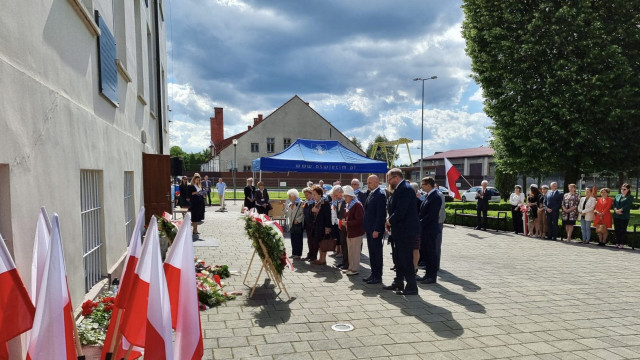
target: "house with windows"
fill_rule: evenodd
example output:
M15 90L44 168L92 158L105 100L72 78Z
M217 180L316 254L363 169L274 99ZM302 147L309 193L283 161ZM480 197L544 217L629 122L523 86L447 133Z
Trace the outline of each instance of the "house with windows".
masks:
M265 118L260 113L254 120L252 125L247 125L247 130L224 139L223 108L214 108L215 116L210 118L211 128L212 160L202 165L201 171L226 172L234 168L234 151L237 162L237 171L250 173L253 160L259 157L264 157L274 155L284 150L299 138L326 140L336 140L349 149L359 154L366 156L363 150L350 141L346 136L299 97L296 95Z
M165 10L162 0L44 0L39 2L15 1L3 3L0 24L0 162L0 233L6 240L23 280L29 286L33 246L37 219L41 206L59 215L69 286L73 305L79 307L86 294L100 287L107 275L121 264L141 205L149 204L148 187L162 184L164 170L154 163L169 165L169 145L167 109ZM169 192L169 174L165 185L163 194ZM146 165L153 177L142 175Z
M425 176L431 176L440 184L445 184L446 173L445 169L444 158L446 157L452 164L467 180L473 186L479 185L484 180L488 180L491 186L495 177L495 166L494 157L495 151L490 147L482 146L477 148L455 149L441 152L437 152L433 155L423 158L423 166ZM459 189L466 189L471 187L464 179L460 178L458 182ZM419 174L419 160L412 164Z

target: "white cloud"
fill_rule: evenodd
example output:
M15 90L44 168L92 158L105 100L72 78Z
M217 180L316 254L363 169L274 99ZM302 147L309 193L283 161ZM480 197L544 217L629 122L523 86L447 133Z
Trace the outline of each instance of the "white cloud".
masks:
M474 101L483 102L484 100L482 90L480 87L469 99L470 101Z

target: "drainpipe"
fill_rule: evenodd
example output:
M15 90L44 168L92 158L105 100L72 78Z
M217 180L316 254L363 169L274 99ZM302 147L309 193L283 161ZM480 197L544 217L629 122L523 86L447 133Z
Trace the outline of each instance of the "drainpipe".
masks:
M162 94L161 71L160 50L159 27L159 17L160 17L158 0L153 0L155 13L154 20L155 42L156 68L157 96L157 102L158 106L157 111L158 128L159 150L159 154L164 154L163 143L163 113Z

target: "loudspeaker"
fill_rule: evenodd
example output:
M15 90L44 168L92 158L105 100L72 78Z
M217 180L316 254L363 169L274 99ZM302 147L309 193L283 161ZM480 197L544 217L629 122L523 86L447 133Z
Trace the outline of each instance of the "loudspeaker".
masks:
M182 175L183 165L183 159L179 157L172 157L170 158L171 168L171 175L174 176L180 176Z

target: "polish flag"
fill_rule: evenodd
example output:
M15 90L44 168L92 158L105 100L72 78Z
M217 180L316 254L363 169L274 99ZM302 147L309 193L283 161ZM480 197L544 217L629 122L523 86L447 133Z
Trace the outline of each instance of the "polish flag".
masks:
M456 186L456 182L461 176L460 172L457 170L447 158L444 158L445 163L446 179L448 190L453 193L455 198L460 200L461 198L459 191Z
M174 359L198 360L203 357L203 343L197 294L196 279L194 263L193 239L191 225L191 215L187 213L178 232L164 263L164 269L168 287L171 306L172 325L176 332L176 343L174 349Z
M120 283L113 310L102 351L101 360L105 360L108 353L112 353L115 349L116 344L111 344L115 340L114 335L119 332L117 328L121 328L121 320L135 274L135 270L139 260L142 246L142 231L144 226L145 214L145 208L141 206L131 238L120 279ZM132 353L132 358L136 358L142 355L138 352Z
M37 302L37 297L39 293L45 266L46 258L50 243L51 225L47 212L43 205L39 214L37 222L36 233L33 248L33 254L31 271L30 295L34 306Z
M60 230L58 215L53 213L52 226L49 250L46 258L43 277L37 299L35 315L28 351L27 360L54 359L76 359L76 352L74 340L74 326L72 314L72 306L69 294Z
M132 286L127 300L126 309L123 316L121 329L124 336L131 345L145 348L145 358L152 359L173 359L173 352L171 320L171 310L169 296L161 258L156 216L152 216L150 222L142 249L140 259L136 268Z
M0 358L8 358L7 341L32 328L35 310L28 293L18 273L12 258L1 235L0 236Z

